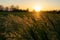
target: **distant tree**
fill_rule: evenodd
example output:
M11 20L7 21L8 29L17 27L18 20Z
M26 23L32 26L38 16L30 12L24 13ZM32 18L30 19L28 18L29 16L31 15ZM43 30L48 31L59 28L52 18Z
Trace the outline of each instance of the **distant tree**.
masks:
M17 5L14 9L14 11L19 11L19 6Z
M11 4L10 10L13 11L19 11L19 6L16 6L16 7L12 5Z
M29 12L29 8L28 7L26 11Z
M4 8L1 4L0 7L0 11L3 11Z
M13 11L15 7L12 5L11 4L10 11Z
M5 11L9 11L9 8L7 7L5 7Z
M59 14L60 14L60 10L56 12L58 13Z
M15 8L19 10L19 6L17 5Z
M0 7L0 11L11 11L18 12L16 11L21 12L29 12L29 8L28 8L25 10L19 9L19 8L18 4L17 6L11 5L9 9L9 7L3 7L1 4Z

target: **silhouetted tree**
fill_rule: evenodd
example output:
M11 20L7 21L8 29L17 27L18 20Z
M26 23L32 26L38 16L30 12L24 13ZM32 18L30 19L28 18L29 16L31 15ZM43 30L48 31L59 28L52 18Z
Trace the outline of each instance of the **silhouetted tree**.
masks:
M3 11L4 8L1 4L0 7L0 11Z
M5 11L9 11L9 8L7 7L5 7Z
M10 8L10 10L16 12L14 11L19 11L19 6L16 6L16 7L12 5Z
M26 11L29 12L29 8L28 7Z

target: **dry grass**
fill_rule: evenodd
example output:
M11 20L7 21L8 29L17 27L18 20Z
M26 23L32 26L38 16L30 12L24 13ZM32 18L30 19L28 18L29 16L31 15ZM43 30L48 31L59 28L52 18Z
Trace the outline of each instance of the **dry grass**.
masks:
M34 16L29 14L30 16L28 16L28 13L27 16L26 15L23 15L23 17L21 17L17 15L9 14L7 16L0 15L0 40L59 40L59 38L60 36L59 36L59 33L58 33L59 31L56 29L56 27L60 27L55 25L56 23L54 23L54 21L57 22L56 20L60 20L59 18L60 18L60 16L57 16L58 14L43 14L43 15L40 15L40 18L37 20L33 17ZM54 18L54 15L55 15L56 17L59 17L58 19L57 18L55 18L56 20L53 19ZM57 23L58 24L59 22ZM28 17L27 17L28 16ZM52 16L53 16L53 17ZM57 30L57 31L56 31Z

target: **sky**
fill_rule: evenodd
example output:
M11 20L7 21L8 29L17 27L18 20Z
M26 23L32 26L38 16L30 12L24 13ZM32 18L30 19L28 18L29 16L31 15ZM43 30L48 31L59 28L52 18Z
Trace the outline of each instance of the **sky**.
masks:
M16 5L14 6L18 5L21 9L25 9L30 8L28 9L33 10L34 6L38 6L42 7L42 10L60 10L60 0L0 0L0 5L7 6Z

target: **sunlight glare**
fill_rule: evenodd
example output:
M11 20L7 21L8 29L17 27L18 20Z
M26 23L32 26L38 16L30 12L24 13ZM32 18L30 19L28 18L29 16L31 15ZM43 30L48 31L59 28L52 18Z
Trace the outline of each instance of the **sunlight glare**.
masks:
M35 5L34 10L37 12L41 11L42 7L41 9L41 6L36 6Z

